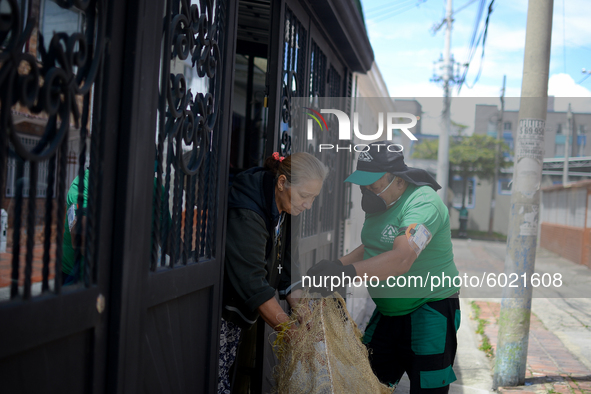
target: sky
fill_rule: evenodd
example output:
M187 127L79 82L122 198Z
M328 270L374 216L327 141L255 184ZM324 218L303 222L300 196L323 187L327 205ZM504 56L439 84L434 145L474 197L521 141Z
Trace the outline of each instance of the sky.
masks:
M391 96L412 98L431 97L443 97L442 85L430 81L434 71L433 62L438 60L444 51L445 26L434 35L429 30L444 19L446 0L362 0L368 33L377 63ZM452 97L490 98L488 100L474 99L468 101L498 104L504 74L507 76L506 97L519 97L521 90L528 0L495 0L490 18L484 58L481 64L482 44L478 48L470 66L466 84L462 88L458 96L457 88L453 89ZM580 108L573 109L578 112L591 112L591 76L584 80L583 68L591 69L591 19L589 15L589 0L554 0L553 25L549 85L549 94L558 97L584 97L590 99L576 100ZM458 11L454 16L451 43L451 51L456 61L463 63L467 61L470 42L480 1L475 1L463 9L459 9L473 0L454 0L453 9ZM480 25L483 26L490 1L486 0ZM480 66L482 66L480 79L471 88Z

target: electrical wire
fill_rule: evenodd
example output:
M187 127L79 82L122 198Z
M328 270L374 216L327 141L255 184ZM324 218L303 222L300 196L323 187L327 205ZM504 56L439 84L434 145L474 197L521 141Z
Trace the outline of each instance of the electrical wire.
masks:
M477 13L472 34L468 52L467 61L465 62L466 66L464 70L461 78L459 82L458 93L461 89L461 86L465 80L467 75L469 65L471 62L476 52L479 43L482 37L482 32L479 36L478 33L486 0L481 0ZM478 39L475 38L478 36Z
M479 0L472 0L470 1L459 8L453 11L453 15L457 14L458 13L472 4Z
M496 0L491 0L490 5L489 3L488 11L483 30L476 42L476 46L475 49L466 63L466 65L462 77L459 82L458 87L458 95L464 83L470 89L474 87L481 75L483 66L485 51L485 47L490 19L493 9L494 1ZM466 80L467 74L474 54L477 48L482 40L482 50L479 68L478 72L471 86Z
M413 4L409 4L411 5L406 7L402 7L399 9L392 10L379 16L375 19L372 21L375 23L379 23L384 21L394 16L400 15L401 14L414 8L427 1L428 0L413 0Z
M396 10L383 15L373 20L376 23L380 23L391 18L392 17L397 16L403 13L413 9L419 5L417 4L418 5L412 4L408 7L400 10Z
M563 0L563 57L564 71L565 75L567 73L566 68L566 37L565 30L566 32L565 23L565 0Z
M401 8L416 2L418 0L402 0L398 2L393 2L389 4L380 6L374 7L364 12L366 17L377 16L384 13L384 12L388 12L398 8Z
M480 0L480 2L475 21L472 34L471 39L469 46L468 57L467 56L468 62L472 59L477 48L477 43L476 39L482 18L483 13L486 1L487 0Z
M590 75L591 77L591 73L588 73L586 76L581 79L581 81L580 81L576 84L580 84L588 78L589 78Z

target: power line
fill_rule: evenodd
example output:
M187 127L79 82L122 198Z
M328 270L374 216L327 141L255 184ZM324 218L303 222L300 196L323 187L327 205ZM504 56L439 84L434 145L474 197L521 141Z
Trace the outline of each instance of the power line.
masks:
M586 76L581 79L577 84L581 84L583 82L588 78L589 78L590 75L591 77L591 71L583 69L582 68L582 73L586 74Z
M454 11L454 15L458 13L469 6L470 5L479 0L472 0L470 1Z
M469 53L467 63L466 61L464 71L462 77L458 86L458 94L462 88L464 82L469 89L472 89L480 77L480 74L482 70L482 66L484 58L484 45L486 40L486 36L488 31L488 24L494 0L492 0L488 8L488 12L484 26L483 30L478 37L478 39L472 42L471 52ZM475 54L482 39L482 52L479 70L475 80L474 81L471 87L466 81L466 79L470 65ZM475 24L474 37L475 37L482 18L482 12L484 9L484 4L485 0L481 1L481 7L479 10L481 14L477 19L477 23Z
M566 37L565 32L566 30L565 25L566 27L565 20L565 0L563 0L563 57L564 71L565 75L567 73L566 66Z
M408 7L407 8L394 10L375 19L374 21L375 23L379 23L388 19L394 16L395 16L399 15L416 7L418 8L418 6L422 3L426 2L428 0L419 0L415 3L417 4L412 4Z
M418 0L402 0L398 2L393 2L389 4L375 7L364 12L366 17L374 16L378 16L383 13L407 6L407 5L415 3Z
M477 43L476 39L482 18L486 0L480 0L480 2L475 21L469 47L468 56L468 62L471 60L477 47Z
M489 3L488 11L483 30L476 42L476 45L473 52L469 56L469 58L466 64L462 77L458 86L458 94L460 91L464 83L470 89L474 87L474 86L480 78L483 66L485 51L485 47L490 19L493 9L494 1L496 0L491 0L490 5ZM482 50L480 63L478 72L471 86L466 82L466 78L472 59L481 40L482 40Z
M416 7L415 4L411 4L411 5L404 8L393 10L389 12L379 16L372 20L376 23L379 23L392 17L395 16L399 15Z

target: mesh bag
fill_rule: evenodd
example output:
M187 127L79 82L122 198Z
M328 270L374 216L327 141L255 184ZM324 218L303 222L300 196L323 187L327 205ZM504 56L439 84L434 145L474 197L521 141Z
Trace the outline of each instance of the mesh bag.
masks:
M274 371L276 386L274 392L284 394L365 393L369 394L392 393L395 389L381 384L372 371L368 358L368 351L361 341L362 334L348 313L344 301L337 293L327 298L310 298L307 291L291 315L291 321L284 323L282 330L277 333L274 343L274 351L278 358L278 363Z

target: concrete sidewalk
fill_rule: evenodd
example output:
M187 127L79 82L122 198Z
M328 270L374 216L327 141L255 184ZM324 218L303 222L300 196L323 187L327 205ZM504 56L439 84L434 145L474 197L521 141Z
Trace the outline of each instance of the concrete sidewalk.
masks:
M469 302L464 299L460 299L462 315L462 319L460 327L458 331L458 346L455 363L453 368L458 380L450 385L450 394L480 394L489 393L492 386L492 371L490 362L484 352L478 350L480 337L476 333L476 324L470 317L472 309ZM410 381L405 373L394 393L410 393Z
M553 274L560 273L564 279L560 287L539 289L534 292L528 351L526 380L524 386L499 388L498 392L545 393L591 393L591 271L586 267L573 263L540 248L536 255L536 272ZM490 359L480 350L481 336L475 333L477 322L468 317L472 312L470 302L474 301L481 309L481 318L486 320L485 333L496 351L498 326L497 321L500 309L500 298L487 298L498 293L487 289L478 289L480 293L472 291L471 298L462 297L462 326L458 333L458 351L454 368L459 380L449 388L452 393L471 393L492 391L492 375L495 359ZM454 253L460 274L479 275L484 272L503 272L505 252L505 244L481 241L454 240ZM564 297L575 295L579 298ZM402 386L400 392L406 392Z

